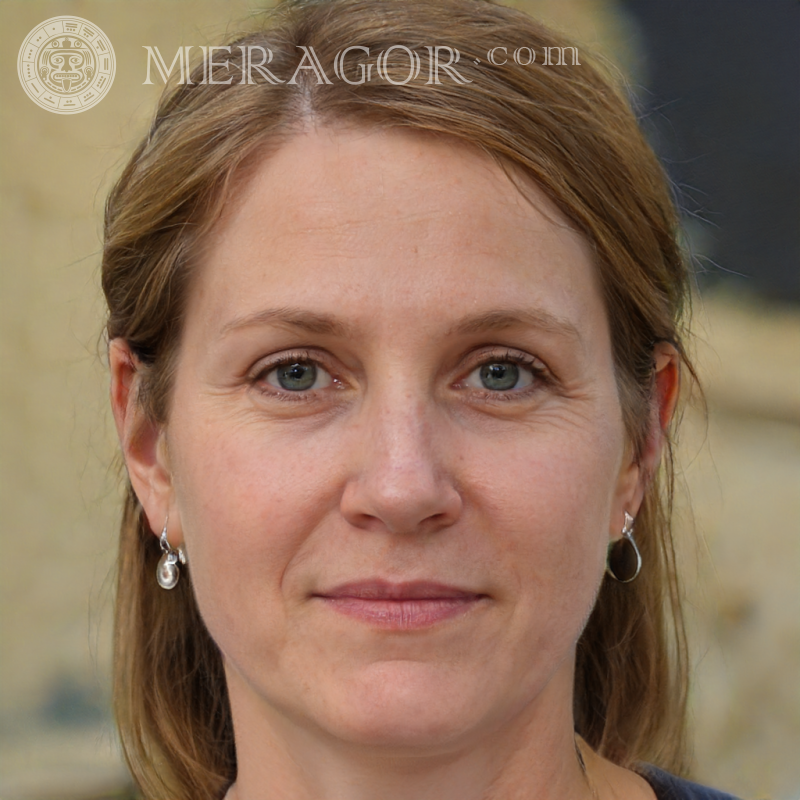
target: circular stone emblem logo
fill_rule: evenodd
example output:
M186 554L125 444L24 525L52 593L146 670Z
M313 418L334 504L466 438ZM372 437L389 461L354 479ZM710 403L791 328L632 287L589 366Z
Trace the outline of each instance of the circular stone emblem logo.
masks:
M109 39L96 25L80 17L61 16L48 19L32 30L23 42L18 55L18 74L24 90L35 103L46 110L61 114L79 113L96 105L111 88L115 71L115 55Z

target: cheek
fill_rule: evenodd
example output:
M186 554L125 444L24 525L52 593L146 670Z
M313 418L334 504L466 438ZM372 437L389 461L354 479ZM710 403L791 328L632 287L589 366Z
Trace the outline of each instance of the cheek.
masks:
M264 436L251 428L221 423L197 426L187 425L175 432L175 449L181 456L174 460L175 491L198 604L208 628L221 646L260 622L263 629L276 631L285 611L282 591L286 569L301 558L330 503L326 495L333 486L330 459L290 448L282 450L279 440Z
M518 438L502 455L484 445L483 457L476 461L482 465L472 483L480 497L476 502L485 511L497 554L516 581L515 589L523 600L520 604L521 612L528 615L528 624L548 618L555 624L582 624L592 605L604 568L608 530L620 461L619 437L613 431L576 429ZM473 445L472 453L481 452Z

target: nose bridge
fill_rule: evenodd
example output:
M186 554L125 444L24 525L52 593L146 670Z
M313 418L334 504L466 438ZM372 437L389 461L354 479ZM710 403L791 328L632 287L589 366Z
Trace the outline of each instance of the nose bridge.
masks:
M373 480L389 494L411 489L413 484L419 484L417 490L436 480L437 467L432 403L423 394L422 390L407 383L402 386L391 386L375 392L368 405L366 420L371 452L371 471Z
M443 430L439 424L438 411L429 391L418 381L397 379L372 388L362 408L358 470L344 495L343 510L350 521L362 527L380 525L391 532L411 532L450 525L458 517L461 501L451 473L448 469Z

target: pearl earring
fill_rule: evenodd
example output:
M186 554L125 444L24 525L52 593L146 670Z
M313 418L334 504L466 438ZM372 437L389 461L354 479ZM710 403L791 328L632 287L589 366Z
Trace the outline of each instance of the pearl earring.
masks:
M169 543L167 536L168 517L167 515L160 538L160 545L163 552L158 564L156 574L158 584L165 590L172 590L177 584L180 577L180 571L179 564L187 564L187 559L183 548L179 546L177 549L173 549Z

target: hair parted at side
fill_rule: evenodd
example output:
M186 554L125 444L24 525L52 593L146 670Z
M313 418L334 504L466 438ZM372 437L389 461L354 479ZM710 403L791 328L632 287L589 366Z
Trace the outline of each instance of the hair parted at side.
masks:
M166 90L152 126L107 198L102 282L109 309L107 337L125 339L136 357L139 402L150 419L161 425L169 421L171 380L195 255L247 162L275 148L309 123L407 129L466 141L536 183L592 245L608 314L625 428L638 453L643 445L652 406L654 343L665 340L674 344L693 376L682 342L688 287L687 268L676 240L678 220L665 177L620 90L580 50L580 64L543 65L540 57L530 65L487 63L488 50L557 47L570 44L524 14L485 0L288 0L266 15L258 30L232 42L218 65L198 64L189 82ZM115 707L124 750L133 775L147 799L219 800L237 773L233 731L221 657L197 610L189 569L175 591L162 592L153 577L161 551L129 482L121 528L115 634ZM664 465L649 485L635 528L645 567L636 581L624 586L606 578L578 648L574 700L575 730L604 755L622 765L645 759L677 771L682 771L687 661L671 526L673 475L669 442ZM358 58L338 62L343 78L333 69L337 54L349 47L367 47L373 58L397 44L378 74L359 84ZM434 46L457 48L459 82L442 73L441 84L427 83ZM252 68L249 82L240 81L249 46L272 51L267 73ZM330 82L298 66L311 49ZM420 74L409 79L409 49L420 59Z

